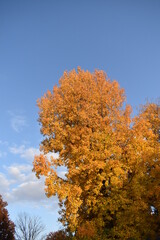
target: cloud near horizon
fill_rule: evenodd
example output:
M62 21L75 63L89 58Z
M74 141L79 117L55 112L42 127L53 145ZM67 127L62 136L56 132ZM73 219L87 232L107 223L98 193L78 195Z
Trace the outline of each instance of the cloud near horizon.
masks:
M16 203L23 204L31 204L36 207L37 206L43 206L49 210L50 206L54 205L53 209L57 209L58 207L58 201L57 197L56 197L49 199L46 197L44 189L45 187L44 180L43 176L41 179L37 179L35 175L32 171L32 165L28 164L23 164L19 165L14 164L9 166L3 166L7 173L1 173L0 171L0 192L2 195L5 201L7 201L9 205L12 204Z
M16 155L17 161L12 164L7 165L7 161L2 167L0 174L0 192L4 198L4 200L8 202L8 204L31 204L34 206L38 206L42 205L49 210L51 205L53 208L53 210L58 208L58 201L57 197L53 197L48 199L45 194L45 178L41 177L41 179L37 179L35 175L32 171L33 166L32 163L34 159L34 156L40 154L39 149L34 147L27 147L25 144L17 146L18 145L11 146L7 146L8 150L11 155ZM64 178L66 172L64 168L58 168L58 175ZM51 153L47 154L48 159L52 156L56 158L58 157L58 153ZM23 159L22 163L19 162L18 158Z

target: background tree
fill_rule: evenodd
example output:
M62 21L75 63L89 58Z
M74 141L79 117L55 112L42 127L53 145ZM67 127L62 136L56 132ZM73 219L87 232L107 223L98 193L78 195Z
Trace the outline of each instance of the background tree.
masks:
M13 222L9 219L9 215L7 209L6 210L7 202L4 202L1 195L0 196L0 239L7 240L14 240L15 226Z
M49 233L47 236L46 240L69 240L69 238L64 230L60 230L58 231Z
M160 179L159 175L160 167L160 108L159 104L153 103L148 103L141 107L140 114L135 118L135 122L134 129L137 136L137 141L141 142L141 146L142 158L143 166L141 162L141 172L143 172L143 182L141 181L141 186L143 184L143 192L145 193L145 197L143 198L144 202L148 204L148 209L151 209L149 218L147 219L148 223L146 225L148 229L148 233L151 239L155 239L157 235L160 236L160 214L159 216L160 208L159 200L160 198ZM142 128L141 135L138 133Z
M157 139L157 130L152 126L157 123L158 119L152 124L147 117L146 112L150 105L141 112L133 121L130 116L131 111L131 107L125 104L125 99L124 90L120 88L116 81L111 82L107 76L103 71L85 72L78 68L78 71L65 72L59 83L59 87L55 86L52 92L48 91L38 102L39 110L39 121L41 125L41 133L45 136L39 149L43 152L34 158L34 167L37 177L44 175L46 178L45 184L47 197L58 195L61 208L61 221L69 230L77 235L82 233L85 225L92 226L92 234L107 235L107 239L127 239L132 238L139 239L150 236L154 237L157 229L156 225L157 221L156 216L151 214L151 207L154 201L149 201L149 190L152 185L146 184L151 177L148 166L152 161L159 169L159 142ZM66 177L62 178L58 175L57 168L64 165L67 169ZM55 160L52 156L49 160L45 154L55 151L59 153L59 157ZM154 180L155 185L154 194L159 182Z
M42 237L41 239L41 234L42 234L45 228L41 221L42 220L38 217L31 217L26 213L20 213L16 221L16 239L19 240L32 240L43 239Z

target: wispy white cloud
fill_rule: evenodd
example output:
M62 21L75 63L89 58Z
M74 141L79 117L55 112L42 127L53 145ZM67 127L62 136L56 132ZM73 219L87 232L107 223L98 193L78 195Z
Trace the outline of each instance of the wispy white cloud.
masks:
M2 194L8 191L9 190L10 182L5 175L6 174L4 174L0 172L0 194Z
M10 147L9 149L12 154L16 154L20 155L20 157L30 161L33 161L35 155L41 154L40 153L39 149L31 147L27 148L26 149L25 145L22 145L20 146L16 147L18 146Z
M17 146L11 147L9 148L11 153L16 154L22 154L24 152L25 148L25 147L26 146L22 145L18 147Z
M27 181L20 184L15 188L13 188L10 194L10 197L12 201L20 202L25 201L25 202L29 201L34 202L41 202L42 200L46 200L46 198L43 187L43 183L41 181L35 180L33 181Z
M6 166L4 167L7 172L7 174L0 173L0 191L3 195L5 199L9 204L17 202L21 203L26 202L31 202L38 205L39 204L47 204L47 197L45 196L44 187L44 180L43 178L39 179L37 179L35 175L32 171L32 165L28 164L24 165L17 165L13 164L15 165Z
M25 116L21 114L17 114L11 111L8 111L8 112L10 116L10 120L12 129L18 133L22 131L24 127L28 126L27 125L27 121Z
M5 167L7 171L10 178L14 180L14 182L24 182L28 180L30 180L35 177L33 173L32 172L32 165L12 165L8 167Z
M58 208L58 199L54 197L55 198L48 199L45 194L45 186L44 181L46 180L42 177L41 179L37 179L35 175L32 171L33 166L32 163L34 156L40 154L39 148L28 147L24 144L19 146L16 145L8 147L10 153L16 155L21 158L27 160L26 164L24 160L22 164L15 163L10 165L3 166L3 173L0 172L0 186L0 192L2 192L5 200L10 204L16 204L18 203L27 204L31 203L32 205L37 206L41 205L49 210L49 205L53 206L54 210ZM59 169L59 175L64 178L65 169ZM50 153L46 156L50 158L52 156L57 158L58 154L54 153Z
M0 140L0 145L4 146L2 145L7 146L8 146L8 141L4 141Z
M39 155L40 153L39 149L37 148L29 147L28 149L25 145L22 145L18 146L14 146L9 148L9 149L12 154L16 154L20 155L20 157L30 161L33 161L35 155ZM58 153L49 153L46 155L49 159L51 157L58 158L59 154L58 156Z

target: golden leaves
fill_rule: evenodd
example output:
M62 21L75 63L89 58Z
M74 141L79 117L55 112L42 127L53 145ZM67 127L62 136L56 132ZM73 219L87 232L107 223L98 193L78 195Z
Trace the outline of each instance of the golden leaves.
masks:
M158 203L160 178L159 175L160 157L159 144L159 128L160 124L159 109L156 104L149 104L143 108L140 114L132 120L130 116L132 110L129 105L124 106L125 97L124 92L116 81L112 82L103 71L96 70L94 73L86 72L78 68L77 73L74 69L70 72L65 72L59 82L59 86L54 87L52 92L48 91L42 98L38 100L39 111L39 121L41 125L41 133L45 136L41 144L41 149L45 154L55 151L60 156L56 159L47 159L45 155L36 156L34 162L34 170L37 176L44 175L46 178L46 192L48 197L56 194L59 198L60 203L64 203L64 208L62 212L62 222L65 224L67 222L72 232L79 228L80 233L84 232L83 223L94 225L100 230L107 229L109 238L116 237L116 231L120 231L118 237L121 239L127 239L126 236L138 239L143 229L145 224L151 228L146 219L150 216L149 213L150 206L153 202L157 209L160 207ZM57 166L65 166L67 170L66 178L61 178L58 174ZM142 226L139 225L139 220L143 222ZM135 215L134 220L130 219Z
M33 164L34 166L33 171L36 172L36 175L39 179L41 174L42 175L47 176L50 170L50 167L51 165L46 156L45 156L41 154L39 156L35 156Z

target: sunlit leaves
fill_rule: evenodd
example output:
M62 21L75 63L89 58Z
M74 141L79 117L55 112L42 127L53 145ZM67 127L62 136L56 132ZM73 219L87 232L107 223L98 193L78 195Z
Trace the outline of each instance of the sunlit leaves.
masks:
M141 235L149 236L150 232L156 232L157 226L157 221L156 217L151 215L150 209L152 204L158 210L160 206L158 202L160 178L158 174L159 172L159 131L160 127L159 107L155 104L149 104L143 107L139 115L132 120L130 116L131 112L131 107L125 104L125 99L124 90L120 88L116 81L111 81L103 71L96 70L94 73L86 72L78 68L77 72L74 70L70 72L65 72L59 82L59 86L55 86L52 92L48 91L42 98L38 100L39 112L39 121L41 125L41 132L44 137L40 147L42 154L35 157L34 164L34 169L38 178L42 175L46 177L46 193L48 197L55 195L58 196L61 208L61 220L64 225L67 225L69 230L83 235L85 222L89 226L94 226L95 235L98 231L107 234L108 239L125 239L130 238L141 239ZM62 166L67 169L66 178L61 178L58 174L57 168ZM45 157L49 152L57 152L59 156L57 159Z

